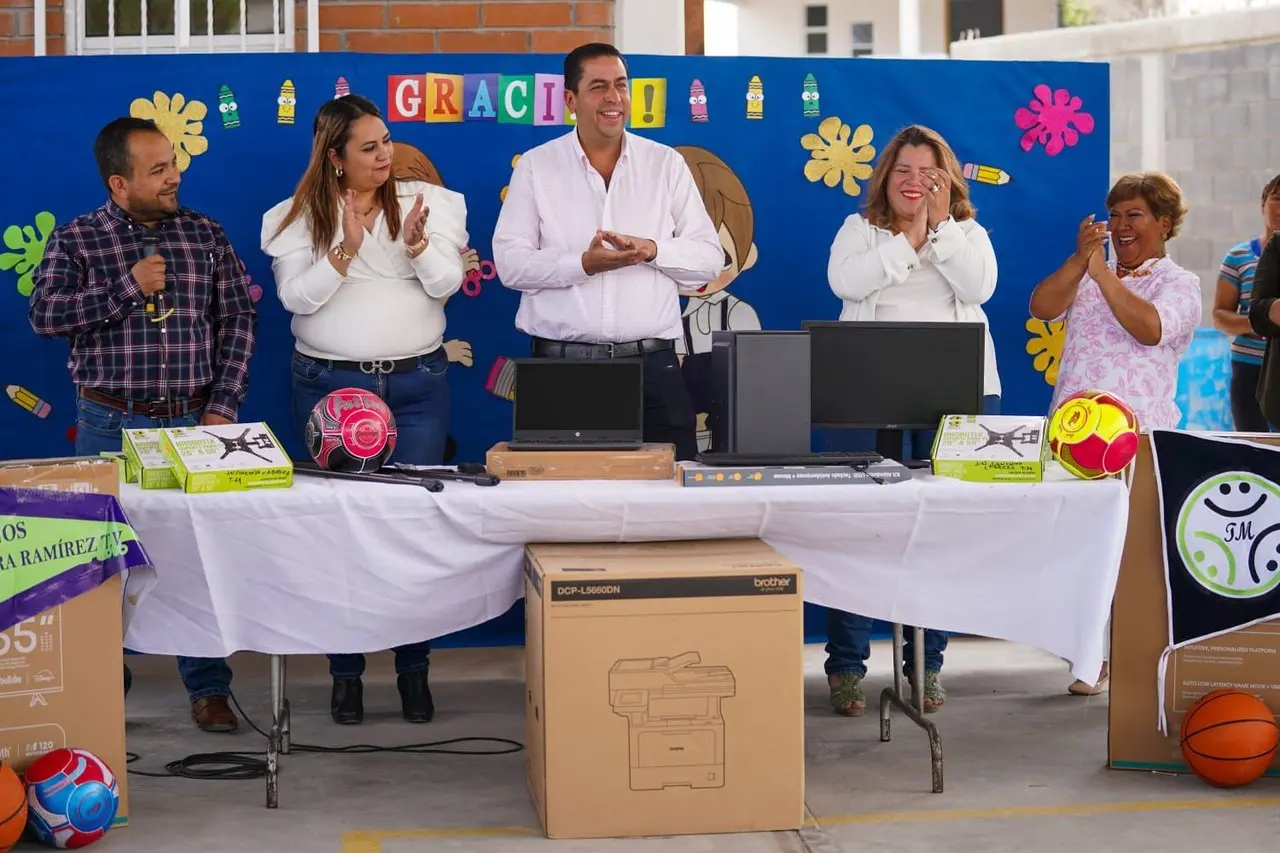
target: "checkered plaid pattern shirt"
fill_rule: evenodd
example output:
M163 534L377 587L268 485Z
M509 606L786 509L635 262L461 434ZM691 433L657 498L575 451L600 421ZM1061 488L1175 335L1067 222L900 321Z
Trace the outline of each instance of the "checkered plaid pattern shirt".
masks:
M28 319L39 336L68 338L72 347L68 364L75 385L135 402L175 401L203 396L206 412L234 420L248 387L248 365L254 349L257 318L244 267L218 222L186 207L159 223L153 232L158 238L158 252L166 261L166 283L152 316L145 311L146 298L130 271L143 256L143 238L148 232L111 201L103 206L53 230L35 275ZM151 321L172 309L172 314L159 323Z

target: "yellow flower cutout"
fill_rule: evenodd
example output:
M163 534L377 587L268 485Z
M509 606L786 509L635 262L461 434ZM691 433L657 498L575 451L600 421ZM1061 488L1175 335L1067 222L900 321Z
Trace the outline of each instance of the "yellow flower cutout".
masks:
M875 159L876 151L870 144L873 137L873 129L867 124L859 125L855 131L838 117L832 116L823 120L818 127L818 132L806 134L801 138L801 146L811 152L811 158L804 166L805 177L811 182L823 181L827 187L834 187L843 180L842 189L848 196L858 196L861 190L858 180L867 180L873 172L870 162Z
M1032 317L1025 324L1025 328L1032 336L1026 344L1026 351L1033 356L1033 368L1043 374L1046 383L1052 386L1056 385L1065 335L1065 321L1048 322Z
M189 167L192 157L205 153L208 148L208 140L202 136L203 122L207 114L206 104L197 100L187 101L181 93L175 93L171 98L163 92L155 91L152 100L137 98L130 104L130 113L132 117L152 120L171 142L174 147L179 170L184 171Z
M500 192L500 201L505 202L509 186L504 186ZM521 158L523 154L516 154L511 161L511 166L513 170L517 163Z

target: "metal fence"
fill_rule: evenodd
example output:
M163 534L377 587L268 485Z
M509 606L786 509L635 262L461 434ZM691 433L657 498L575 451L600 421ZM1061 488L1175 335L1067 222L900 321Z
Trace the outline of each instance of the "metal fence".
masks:
M295 0L64 0L63 11L67 55L90 55L180 53L269 52L295 51L297 31ZM41 56L47 54L47 0L33 0L34 55ZM307 51L319 51L319 0L306 0Z

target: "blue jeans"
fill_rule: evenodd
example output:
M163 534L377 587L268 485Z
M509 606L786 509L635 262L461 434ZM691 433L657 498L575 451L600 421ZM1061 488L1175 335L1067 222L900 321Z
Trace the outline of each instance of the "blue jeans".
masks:
M865 662L870 654L870 637L873 621L870 617L829 609L827 616L828 642L826 646L827 658L825 668L827 675L846 674L865 676L867 670ZM948 634L942 631L924 630L924 655L926 671L940 672L943 666L944 652L948 644ZM928 458L936 434L935 430L911 430L904 435L905 454L903 458ZM912 627L904 625L904 670L910 674L914 667L914 633ZM1000 414L1000 396L988 394L983 401L983 414L994 415ZM870 434L870 445L874 447L874 435Z
M131 412L121 412L83 398L78 398L75 451L77 456L98 456L103 452L119 452L122 448L122 429L150 429L196 425L201 414L199 410L167 419L155 419ZM192 702L208 697L229 695L232 672L224 658L202 658L178 656L176 660L179 672ZM124 670L126 696L132 683L131 673L126 664Z
M292 359L292 407L295 432L304 441L305 425L314 407L329 393L344 388L358 388L377 394L389 407L395 420L397 432L396 446L390 461L425 466L442 464L450 420L451 400L448 382L448 359L442 347L420 358L417 367L406 372L387 374L367 374L358 370L337 369L326 362L295 352ZM426 671L429 663L429 640L395 647L395 669L398 674ZM359 678L366 668L363 654L330 654L330 675L335 678Z

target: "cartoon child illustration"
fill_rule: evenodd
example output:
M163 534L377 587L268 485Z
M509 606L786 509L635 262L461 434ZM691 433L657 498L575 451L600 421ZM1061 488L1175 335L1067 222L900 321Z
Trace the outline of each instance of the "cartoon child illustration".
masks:
M419 149L405 142L394 142L392 169L395 178L420 181L446 187L441 175L433 162ZM457 363L470 368L474 362L473 348L469 342L458 339L445 341L443 346L450 363ZM465 272L480 269L480 261L477 250L467 249L462 254ZM445 463L450 462L456 454L456 443L450 435L446 440Z
M754 212L743 183L727 164L712 152L698 146L676 146L689 167L711 220L718 230L725 257L724 269L718 278L696 290L683 293L688 297L683 314L684 335L677 347L698 415L698 438L700 451L709 449L712 435L706 418L710 407L709 367L712 333L716 331L758 330L762 328L758 315L751 305L730 294L726 288L757 261L757 247L754 242Z

